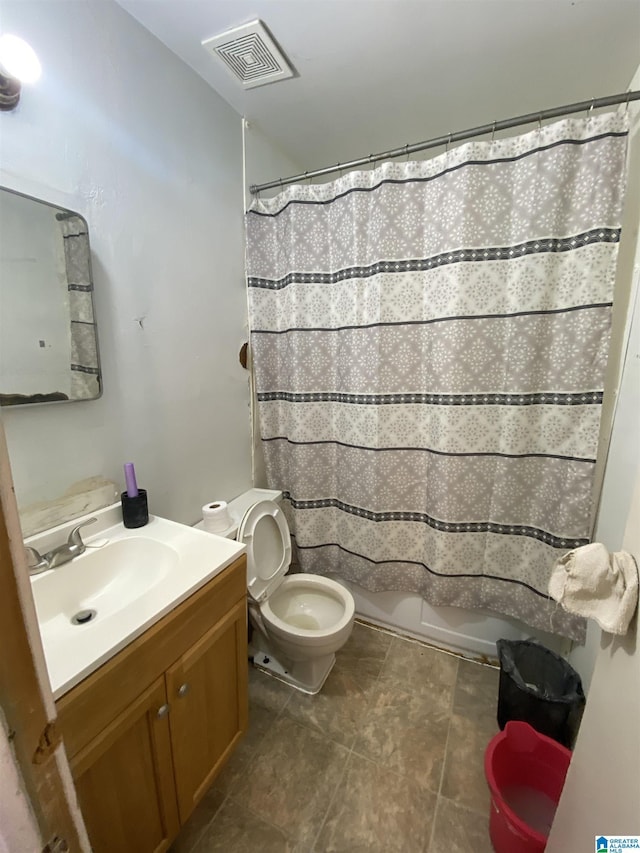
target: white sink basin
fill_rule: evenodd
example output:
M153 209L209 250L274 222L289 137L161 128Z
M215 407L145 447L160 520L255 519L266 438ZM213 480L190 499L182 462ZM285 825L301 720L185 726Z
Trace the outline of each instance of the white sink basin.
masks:
M48 572L33 584L37 612L42 634L48 632L50 624L61 617L67 621L80 611L94 609L101 618L111 615L135 603L179 565L179 553L170 546L149 538L136 536L126 539L121 539L105 544L101 550L87 550L84 554L56 570Z
M145 527L126 530L121 521L120 504L92 513L99 521L81 530L87 549L82 555L56 569L32 577L32 589L54 698L58 698L235 560L245 549L234 541L153 516ZM66 541L70 529L90 515L29 538L26 543L42 553Z

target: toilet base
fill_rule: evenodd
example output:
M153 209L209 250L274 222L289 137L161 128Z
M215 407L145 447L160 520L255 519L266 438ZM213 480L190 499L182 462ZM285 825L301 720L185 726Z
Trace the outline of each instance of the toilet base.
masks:
M267 654L250 646L249 653L253 659L253 663L256 668L269 674L290 685L296 689L309 695L315 695L321 690L335 662L335 654L309 660L296 662L286 669L272 654Z

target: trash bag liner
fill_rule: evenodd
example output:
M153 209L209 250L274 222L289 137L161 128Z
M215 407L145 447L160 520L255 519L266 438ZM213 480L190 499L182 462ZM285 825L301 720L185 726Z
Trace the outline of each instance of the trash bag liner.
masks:
M568 748L572 747L580 725L585 699L580 677L570 664L556 653L533 641L512 641L500 639L497 643L500 666L500 677L497 721L501 730L509 720L521 720L528 723L541 733L551 737Z

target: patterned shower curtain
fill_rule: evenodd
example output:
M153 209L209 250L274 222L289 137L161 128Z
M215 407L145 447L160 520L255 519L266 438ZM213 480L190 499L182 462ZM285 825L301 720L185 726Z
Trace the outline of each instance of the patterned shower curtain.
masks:
M584 621L563 612L546 594L551 565L563 552L589 542L595 468L624 182L627 125L624 116L611 114L559 121L515 138L466 144L426 162L387 162L370 172L357 171L324 185L292 186L273 199L255 201L246 215L251 336L261 433L269 486L282 489L301 570L340 577L373 591L400 590L419 594L434 605L460 606L517 617L532 626L583 641Z

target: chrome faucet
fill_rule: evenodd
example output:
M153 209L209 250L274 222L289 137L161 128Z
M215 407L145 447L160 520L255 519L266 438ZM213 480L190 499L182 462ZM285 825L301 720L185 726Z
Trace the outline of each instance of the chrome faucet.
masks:
M28 559L29 575L36 575L45 571L59 567L85 552L87 546L83 543L80 533L82 527L97 521L97 518L93 517L72 528L66 543L57 547L42 555L34 548L30 546L25 546Z

